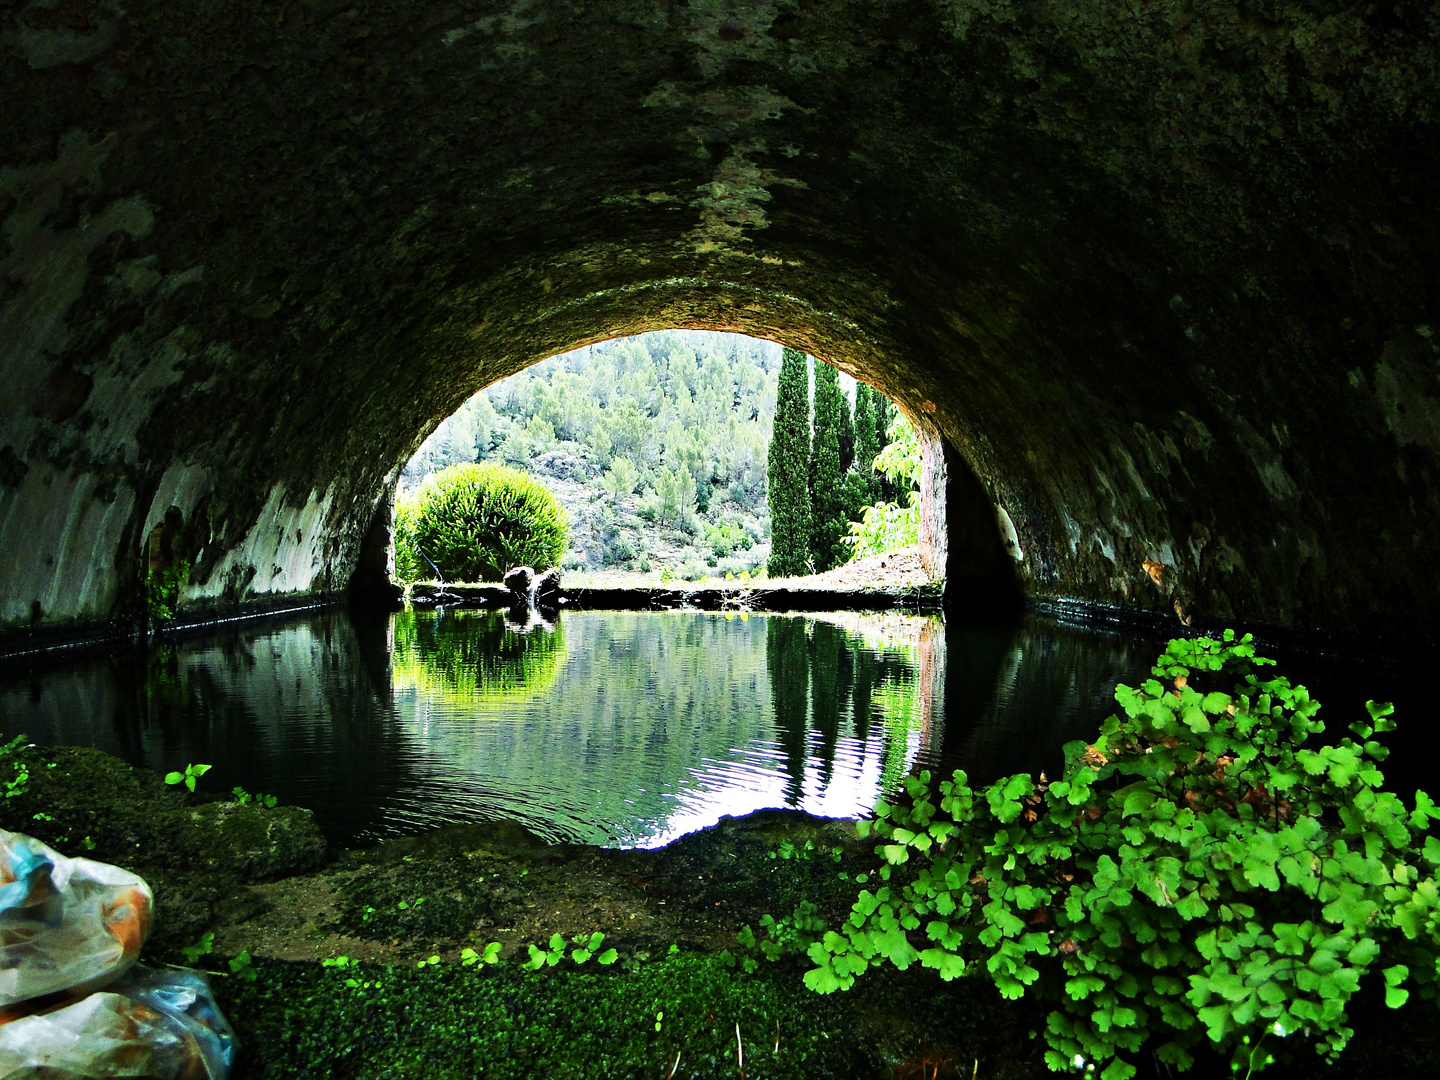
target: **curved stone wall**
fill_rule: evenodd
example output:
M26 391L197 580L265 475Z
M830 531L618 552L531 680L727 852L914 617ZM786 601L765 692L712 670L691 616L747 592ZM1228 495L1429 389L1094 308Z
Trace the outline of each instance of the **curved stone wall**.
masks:
M992 1L631 0L625 3L309 0L284 5L34 0L0 7L0 630L129 619L142 608L147 539L173 506L181 516L169 546L195 565L185 604L224 607L333 592L347 582L385 481L438 421L478 387L582 342L664 326L726 328L777 339L833 361L896 398L951 449L931 461L974 542L950 543L951 574L976 585L1014 574L1026 592L1195 619L1361 634L1416 632L1436 597L1440 384L1437 296L1437 33L1429 7L1197 2L1018 5Z

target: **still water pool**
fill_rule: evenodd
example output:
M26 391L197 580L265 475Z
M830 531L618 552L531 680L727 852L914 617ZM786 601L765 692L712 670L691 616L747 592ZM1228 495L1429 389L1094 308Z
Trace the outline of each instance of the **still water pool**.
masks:
M0 680L0 729L48 745L90 745L157 772L210 763L201 790L227 794L235 785L313 809L331 843L352 846L477 819L516 818L547 838L623 847L654 847L726 816L786 805L829 817L862 815L909 770L965 768L974 779L1059 766L1062 744L1092 734L1111 710L1114 684L1144 678L1160 644L1033 618L1006 630L947 625L937 617L891 614L747 615L700 612L565 612L555 623L516 628L499 611L416 611L366 618L335 611L231 628L102 659L79 660Z

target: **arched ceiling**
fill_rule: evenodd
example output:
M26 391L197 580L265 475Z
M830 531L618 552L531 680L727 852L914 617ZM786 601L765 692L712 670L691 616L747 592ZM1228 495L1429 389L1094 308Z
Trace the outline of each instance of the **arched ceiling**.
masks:
M161 0L122 8L115 0L0 2L0 630L122 620L141 606L142 539L173 504L185 518L180 547L196 562L189 602L224 606L313 595L344 585L384 480L435 423L478 387L581 342L670 325L742 330L805 348L880 386L950 443L967 498L984 492L1028 594L1195 618L1357 634L1415 631L1435 601L1440 399L1437 304L1437 17L1431 7L1183 1L1010 4L993 0L511 2Z

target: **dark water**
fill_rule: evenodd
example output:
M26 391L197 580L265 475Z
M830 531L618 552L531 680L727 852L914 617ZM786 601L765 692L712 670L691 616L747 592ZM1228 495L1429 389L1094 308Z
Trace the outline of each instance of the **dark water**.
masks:
M555 625L517 632L500 613L451 611L360 618L338 611L239 628L116 657L74 663L0 679L0 730L49 745L89 745L162 773L195 762L212 764L202 789L224 793L237 785L313 809L331 842L349 846L479 818L516 817L548 837L624 846L653 846L732 814L785 805L832 817L863 814L909 770L964 768L974 780L1059 766L1061 745L1088 737L1112 710L1114 685L1144 679L1161 642L1065 626L1036 617L1007 629L965 627L930 617L864 614L731 616L696 611L564 613ZM1369 697L1393 698L1401 679L1388 667L1300 661L1288 671L1312 687L1334 721ZM1430 715L1417 724L1401 710L1402 725L1428 739Z

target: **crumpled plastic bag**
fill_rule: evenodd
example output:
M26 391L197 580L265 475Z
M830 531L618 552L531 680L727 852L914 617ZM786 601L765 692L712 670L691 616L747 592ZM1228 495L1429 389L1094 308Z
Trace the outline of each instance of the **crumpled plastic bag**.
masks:
M72 1004L0 1025L0 1080L101 1080L105 1078L142 1078L152 1080L226 1080L237 1048L234 1034L214 1000L207 981L202 973L181 969L152 969L137 964L123 979Z
M120 868L82 858L67 858L42 843L24 835L0 830L0 1008L61 991L77 996L102 987L118 978L136 961L149 929L153 900L151 890L141 878Z

